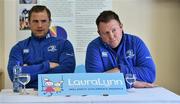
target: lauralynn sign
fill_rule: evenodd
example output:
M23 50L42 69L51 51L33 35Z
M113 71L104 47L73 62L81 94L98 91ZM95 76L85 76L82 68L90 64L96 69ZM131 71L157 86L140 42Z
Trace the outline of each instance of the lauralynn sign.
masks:
M126 88L124 78L122 73L76 73L72 74L39 74L38 77L38 95L41 96L47 96L66 95L117 95L126 94Z

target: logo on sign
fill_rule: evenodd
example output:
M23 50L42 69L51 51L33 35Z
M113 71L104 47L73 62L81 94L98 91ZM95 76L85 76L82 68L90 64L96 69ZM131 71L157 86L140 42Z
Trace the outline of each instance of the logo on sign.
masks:
M74 74L39 74L38 77L38 94L41 96L46 96L65 95L95 95L110 94L108 95L125 94L126 92L126 88L124 78L122 73L81 73L78 73Z

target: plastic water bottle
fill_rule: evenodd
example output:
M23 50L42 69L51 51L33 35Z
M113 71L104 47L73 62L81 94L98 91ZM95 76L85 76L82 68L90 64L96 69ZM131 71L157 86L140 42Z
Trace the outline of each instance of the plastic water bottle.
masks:
M21 69L20 62L16 62L18 63L13 67L13 72L14 76L13 81L13 92L17 93L21 91L22 87L22 85L20 84L18 80L18 76L21 72Z

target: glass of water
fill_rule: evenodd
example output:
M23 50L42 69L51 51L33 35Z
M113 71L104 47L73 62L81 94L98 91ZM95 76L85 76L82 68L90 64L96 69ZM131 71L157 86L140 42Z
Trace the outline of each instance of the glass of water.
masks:
M133 88L133 85L136 80L136 74L126 74L125 77L126 81L130 86L129 90L130 89Z
M26 83L27 85L30 81L30 74L26 73L22 73L18 75L18 80L23 86L22 95L27 95L28 93L26 91Z

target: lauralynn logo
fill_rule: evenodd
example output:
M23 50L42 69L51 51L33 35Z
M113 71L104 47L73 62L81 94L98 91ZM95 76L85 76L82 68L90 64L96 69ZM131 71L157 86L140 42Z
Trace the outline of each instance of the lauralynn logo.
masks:
M65 81L61 80L57 81L54 82L49 79L51 78L42 78L42 83L43 81L42 86L42 91L44 95L51 96L54 94L57 94L62 92L63 90L63 82Z
M134 54L132 49L130 49L126 51L126 58L132 58L136 55Z
M68 79L68 85L71 86L102 86L107 87L114 86L118 86L123 84L122 80L106 80L99 78L91 80L80 80Z

